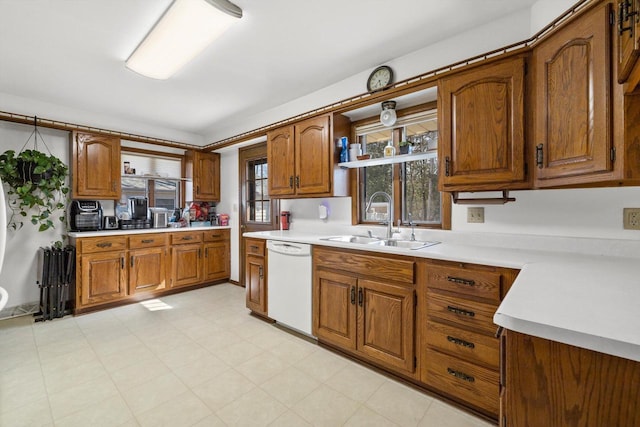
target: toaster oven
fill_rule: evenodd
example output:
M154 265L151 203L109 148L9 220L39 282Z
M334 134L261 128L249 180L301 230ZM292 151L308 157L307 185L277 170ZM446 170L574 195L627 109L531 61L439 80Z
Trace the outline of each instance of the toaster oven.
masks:
M99 201L79 200L75 200L71 202L70 211L70 227L72 231L96 231L102 229L102 218L103 212Z

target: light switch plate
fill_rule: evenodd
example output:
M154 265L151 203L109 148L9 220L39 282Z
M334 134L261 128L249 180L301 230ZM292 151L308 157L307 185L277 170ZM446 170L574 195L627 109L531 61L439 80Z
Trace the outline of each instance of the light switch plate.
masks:
M468 207L467 210L467 223L484 223L484 207Z

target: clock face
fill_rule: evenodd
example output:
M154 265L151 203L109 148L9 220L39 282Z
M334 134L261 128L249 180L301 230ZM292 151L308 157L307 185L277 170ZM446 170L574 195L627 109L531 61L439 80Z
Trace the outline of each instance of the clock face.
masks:
M393 73L390 67L386 66L382 66L375 69L371 74L367 82L367 88L369 92L374 91L382 89L392 83Z

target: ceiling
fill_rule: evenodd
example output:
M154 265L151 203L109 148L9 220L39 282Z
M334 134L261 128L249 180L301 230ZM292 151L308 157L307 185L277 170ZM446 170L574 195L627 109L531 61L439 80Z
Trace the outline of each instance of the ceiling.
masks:
M0 0L0 110L6 111L1 99L3 93L148 125L201 135L233 118L255 115L303 96L468 29L530 7L537 0L321 0L235 0L236 4L244 10L243 18L195 59L170 79L162 81L145 78L125 68L124 62L172 0Z

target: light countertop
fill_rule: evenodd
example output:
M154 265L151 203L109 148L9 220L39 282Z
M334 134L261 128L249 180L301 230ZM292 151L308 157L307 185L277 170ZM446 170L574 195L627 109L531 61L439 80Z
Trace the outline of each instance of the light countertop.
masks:
M220 229L230 229L230 226L198 226L200 227L162 228L134 229L128 230L115 229L111 230L90 231L76 232L72 232L68 233L69 237L74 238L101 237L136 234L160 233L173 232L185 232L189 231L193 232Z
M562 252L482 245L476 242L472 245L458 242L447 242L417 250L361 244L335 242L320 239L329 236L295 231L268 231L264 232L245 233L244 236L376 252L512 268L521 270L510 290L494 315L494 322L507 329L634 360L640 361L640 259L615 256Z

